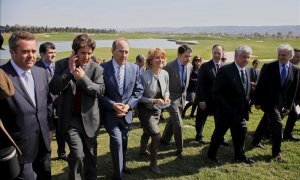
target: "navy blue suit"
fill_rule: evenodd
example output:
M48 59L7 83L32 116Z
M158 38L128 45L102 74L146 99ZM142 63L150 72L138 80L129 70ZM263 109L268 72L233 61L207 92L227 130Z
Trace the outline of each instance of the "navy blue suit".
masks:
M142 96L143 92L143 88L140 82L139 69L137 65L128 62L125 64L124 91L123 95L120 94L118 90L118 84L116 79L114 70L112 60L102 64L104 71L103 75L105 86L105 91L104 95L101 99L101 104L103 108L103 118L105 127L108 132L110 136L110 149L112 157L114 168L115 173L117 177L122 178L123 174L123 170L126 165L125 155L126 153L128 137L128 134L131 127L132 117L132 110L136 105L139 100ZM125 117L117 117L114 109L113 108L113 103L121 103L130 105L131 108Z
M36 107L27 92L21 80L10 61L2 66L1 67L12 81L14 85L15 91L14 95L5 99L0 101L0 110L1 108L0 117L5 127L22 151L22 155L18 157L21 165L21 177L23 173L28 174L28 172L24 172L24 164L28 164L32 163L35 172L38 178L45 179L51 179L50 164L50 144L48 118L48 104L47 100L49 96L48 83L44 69L34 66L30 69L35 83L35 95ZM29 179L25 174L25 178Z

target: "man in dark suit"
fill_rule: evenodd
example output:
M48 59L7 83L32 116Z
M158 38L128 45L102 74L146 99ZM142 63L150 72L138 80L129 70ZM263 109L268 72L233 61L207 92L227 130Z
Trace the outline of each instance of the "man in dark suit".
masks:
M65 133L66 138L70 151L68 158L69 169L69 179L81 179L83 175L84 179L97 179L97 136L99 132L100 122L100 117L99 98L104 94L103 70L99 65L91 60L92 54L96 46L95 42L86 34L78 34L73 41L72 47L73 51L70 57L57 61L55 65L55 73L49 84L51 93L56 95L60 94L59 107L59 114L63 123L62 131ZM84 175L81 174L84 170Z
M217 44L215 45L214 45L212 49L212 53L213 59L201 65L200 69L198 71L198 77L196 91L196 98L195 103L199 104L198 106L195 125L196 127L196 135L195 140L201 143L205 143L204 139L202 134L204 125L208 116L210 115L214 115L215 123L217 118L215 115L216 108L213 99L211 91L212 87L213 84L217 73L220 68L225 65L221 60L221 57L222 59L224 53L224 49L222 45ZM228 143L224 142L224 139L222 142L223 145L228 145Z
M12 81L14 85L15 91L14 95L5 99L0 101L0 117L5 127L22 151L22 155L19 158L21 168L21 172L18 178L21 179L51 179L50 154L50 142L48 120L48 104L47 100L49 96L48 83L46 75L43 69L35 66L37 48L35 36L27 32L14 32L9 39L9 45L11 56L11 60L1 67Z
M169 73L169 86L171 105L167 109L170 114L170 118L167 123L164 131L162 136L161 143L164 145L169 144L170 141L174 133L174 137L177 150L176 149L175 155L180 158L184 157L182 153L183 149L183 134L182 119L181 115L185 104L186 98L186 94L190 79L191 72L193 67L189 62L191 58L192 54L192 49L187 45L183 45L178 48L177 55L177 59L169 63L165 66L165 70Z
M287 44L281 44L277 50L278 56L278 60L270 63L264 64L256 87L254 103L257 109L262 109L266 118L262 118L254 134L252 145L257 146L261 140L269 124L271 128L272 144L272 157L276 160L281 162L285 161L281 153L282 129L282 118L289 113L292 106L294 100L298 82L299 76L299 70L292 64L288 61L293 57L293 50L291 46Z
M216 104L217 109L216 113L217 119L216 126L212 136L208 152L208 158L215 162L219 161L216 156L219 147L222 141L224 135L229 128L230 128L232 138L234 147L235 157L236 162L244 162L248 164L254 163L254 161L245 157L244 146L245 138L247 130L246 123L249 119L249 114L248 110L249 104L250 84L249 71L246 66L252 53L252 49L248 46L239 46L235 51L235 61L232 63L222 67L218 72L212 88L212 94Z
M112 51L113 59L103 64L104 71L105 93L101 100L101 104L104 108L103 111L104 125L110 137L110 148L115 174L115 178L119 179L123 179L123 173L131 173L126 164L126 153L128 141L128 135L131 128L132 116L132 110L136 105L143 93L143 88L140 82L139 71L139 67L132 63L128 62L129 46L127 40L121 38L114 41L112 45Z
M58 115L58 104L59 99L58 95L55 95L51 94L52 100L52 113L50 117L52 124L51 130L55 130L57 145L57 150L58 158L63 160L67 160L67 155L65 149L65 139L61 129L61 123L59 123L63 120ZM56 55L55 46L53 43L49 42L45 42L40 45L39 50L39 51L41 58L39 61L37 61L35 65L44 69L47 75L49 83L54 74L55 68ZM50 137L50 140L52 140L52 137Z
M296 121L300 118L296 111L296 105L299 105L300 103L300 93L299 95L300 89L300 83L298 82L297 94L295 98L295 102L293 104L287 120L283 135L283 139L288 140L296 141L300 141L300 138L295 137L292 135L292 131L295 125ZM300 62L300 49L296 49L295 47L294 51L294 55L292 59L290 59L290 62L295 65L298 66Z
M252 67L250 69L250 76L251 86L250 99L249 112L251 112L251 108L254 103L254 97L256 85L259 77L260 71L258 68L258 66L260 62L256 59L252 61Z

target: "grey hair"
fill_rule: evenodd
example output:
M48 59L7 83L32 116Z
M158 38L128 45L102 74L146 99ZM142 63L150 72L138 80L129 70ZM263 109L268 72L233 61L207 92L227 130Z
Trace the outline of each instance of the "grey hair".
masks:
M280 44L277 49L277 53L279 53L279 51L286 50L284 49L288 50L289 53L293 58L294 54L294 50L292 46L288 44Z
M239 56L242 52L243 53L252 54L252 48L246 45L241 45L243 46L239 46L239 47L235 49L235 57Z

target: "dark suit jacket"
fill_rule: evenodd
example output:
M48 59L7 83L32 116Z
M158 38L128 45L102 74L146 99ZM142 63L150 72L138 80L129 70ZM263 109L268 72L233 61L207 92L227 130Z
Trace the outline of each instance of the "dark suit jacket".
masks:
M217 108L217 115L227 120L238 122L245 120L249 120L249 115L248 111L249 105L250 81L249 69L246 68L247 80L247 92L245 92L240 75L240 73L234 62L233 63L226 65L221 68L217 74L216 78L212 87L212 95L216 104Z
M23 84L20 78L15 70L12 65L10 61L1 67L7 74L12 81L14 85L15 91L14 95L5 99L0 101L0 117L5 127L22 151L23 155L19 157L21 163L30 163L34 161L37 155L39 145L40 141L40 132L44 143L48 151L50 152L50 146L48 120L48 105L47 101L49 93L48 86L48 81L43 69L35 66L31 68L32 75L35 83L35 93L36 105L35 107Z
M250 69L250 80L251 82L255 82L255 84L258 80L260 74L260 70L256 69L255 70L252 66ZM255 77L254 70L256 72L256 76Z
M164 69L168 72L169 76L169 89L170 93L171 105L175 109L176 109L180 106L185 106L187 87L188 89L190 77L193 66L189 63L185 66L187 66L186 71L186 80L184 90L182 90L180 74L180 72L178 64L177 59L176 59L171 62L167 63L167 64Z
M211 92L214 81L216 77L216 71L215 67L214 62L215 61L211 60L207 62L206 62L200 66L200 68L198 71L198 77L196 89L196 96L195 103L197 103L205 101L206 105L208 110L214 112L215 110L215 104ZM225 64L223 63L222 62L221 67Z
M82 91L81 96L81 114L84 128L85 132L88 137L95 137L98 133L100 123L100 119L99 98L103 96L104 91L103 74L103 69L97 64L91 60L89 62L86 66L84 70L85 74L81 79L76 81L73 75L70 71L68 63L69 58L65 58L60 60L56 62L55 67L55 71L54 75L49 84L50 88L50 92L55 95L60 94L59 105L59 116L61 117L63 126L63 132L67 131L69 127L70 122L72 118L74 103L74 98L76 91L76 85L81 87Z
M125 75L124 90L124 94L121 96L118 90L118 86L112 62L111 60L101 65L103 66L104 72L103 76L106 89L104 95L101 99L101 104L104 109L103 114L106 127L107 129L111 125L110 122L112 119L122 121L124 122L124 117L117 117L113 108L113 103L119 103L128 104L132 108L134 108L139 100L143 94L143 88L141 84L139 74L139 70L138 66L132 63L126 62L125 67ZM132 109L131 109L125 117L126 122L129 124L132 122Z
M51 104L47 107L51 108L47 111L49 111L48 116L49 114L48 120L49 118L49 126L50 130L54 130L55 129L54 124L54 113L53 115L54 111L53 108L58 106L58 96L51 94L50 94L49 98L51 98L52 104ZM50 74L42 60L40 60L35 63L35 66L37 66L44 69L45 73L47 77L48 82L50 82L51 78L52 78Z
M280 111L284 106L284 108L291 109L292 104L294 100L296 92L299 76L299 71L291 62L290 64L287 78L282 88L281 86L280 79L279 64L279 60L273 62L265 64L264 65L261 70L260 76L256 88L255 95L255 99L254 103L257 105L260 105L263 111L268 111L274 109L276 106Z

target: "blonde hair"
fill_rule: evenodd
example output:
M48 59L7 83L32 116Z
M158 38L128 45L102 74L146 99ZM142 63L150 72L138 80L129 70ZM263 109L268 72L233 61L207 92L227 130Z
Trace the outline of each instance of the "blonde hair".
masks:
M161 54L163 59L166 59L166 53L164 49L158 48L152 48L150 49L149 49L146 60L146 67L149 68L151 67L152 63L153 62L151 62L154 57L159 54Z

